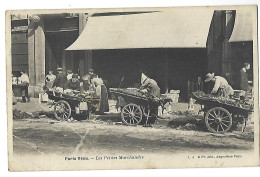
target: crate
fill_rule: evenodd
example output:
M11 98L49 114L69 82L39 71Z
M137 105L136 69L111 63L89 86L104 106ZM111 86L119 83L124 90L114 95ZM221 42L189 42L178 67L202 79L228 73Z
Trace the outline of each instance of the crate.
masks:
M39 103L44 102L48 102L49 101L48 96L48 94L46 93L39 93Z
M172 103L178 103L179 99L179 96L180 90L171 90L170 93L164 94L161 95L166 96L164 97L168 98L172 99Z

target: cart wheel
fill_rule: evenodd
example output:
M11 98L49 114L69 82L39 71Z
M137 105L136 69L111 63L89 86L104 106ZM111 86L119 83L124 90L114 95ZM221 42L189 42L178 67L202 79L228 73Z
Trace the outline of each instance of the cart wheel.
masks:
M71 114L71 108L69 104L68 103L68 102L62 100L58 102L54 105L54 114L56 118L56 119L61 120L68 120L70 118Z
M128 125L136 125L140 123L142 119L142 111L140 107L138 105L134 104L126 104L128 105L124 106L121 112L121 116L123 123L127 124Z
M232 123L232 117L230 113L225 109L221 107L216 107L207 111L206 115L205 116L205 123L209 131L215 133L224 133L231 129Z

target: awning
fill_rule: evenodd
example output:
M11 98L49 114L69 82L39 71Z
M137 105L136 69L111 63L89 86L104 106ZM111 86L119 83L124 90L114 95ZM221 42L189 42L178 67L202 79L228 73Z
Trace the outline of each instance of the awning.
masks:
M252 15L251 11L245 10L236 10L236 17L233 31L231 36L229 42L238 42L249 41L253 41L253 37L252 28L253 30L252 21Z
M209 30L214 10L210 9L192 8L175 8L171 9L167 9L162 11L146 13L126 15L108 16L94 16L90 17L83 31L76 41L69 47L65 50L85 50L108 49L142 48L205 48Z

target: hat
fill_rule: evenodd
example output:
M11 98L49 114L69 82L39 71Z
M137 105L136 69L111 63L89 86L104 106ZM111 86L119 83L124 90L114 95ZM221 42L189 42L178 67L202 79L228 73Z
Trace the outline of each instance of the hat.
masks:
M62 71L62 68L58 67L57 70L58 71Z
M148 77L144 74L142 72L141 79L141 84L143 84Z
M208 73L206 76L205 82L207 82L211 81L214 77L214 73Z
M73 74L72 77L73 78L78 78L78 75L77 74Z
M90 69L92 68L88 69L88 72L94 72L94 69Z

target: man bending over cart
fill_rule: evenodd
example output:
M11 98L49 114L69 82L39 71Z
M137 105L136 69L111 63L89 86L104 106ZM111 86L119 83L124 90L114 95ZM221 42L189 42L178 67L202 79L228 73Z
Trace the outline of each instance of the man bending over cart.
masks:
M221 97L230 98L230 96L234 94L233 88L229 85L226 79L220 76L214 76L214 73L209 73L206 75L206 79L205 82L210 82L208 81L214 82L214 86L211 92L212 95L217 95L215 96Z

